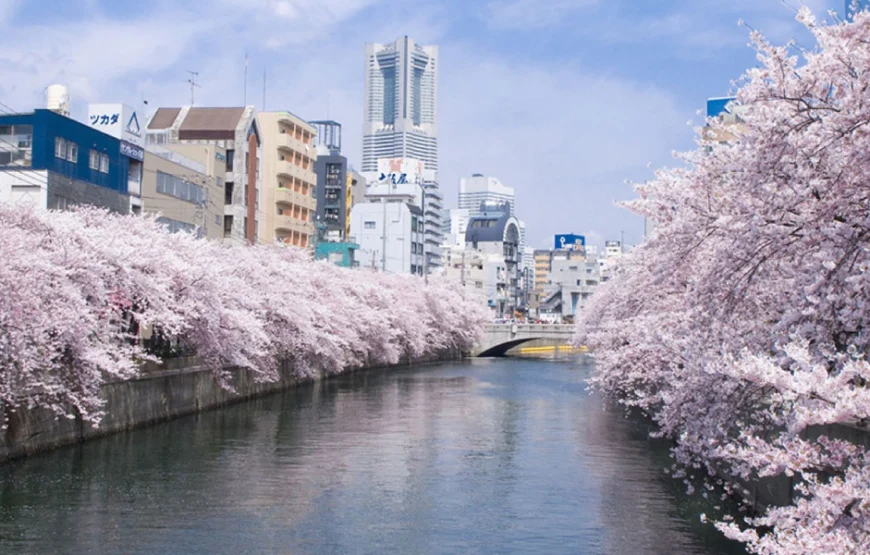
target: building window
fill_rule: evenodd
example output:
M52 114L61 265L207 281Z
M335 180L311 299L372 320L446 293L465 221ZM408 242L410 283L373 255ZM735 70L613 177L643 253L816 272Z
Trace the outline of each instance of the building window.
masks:
M176 176L159 171L157 171L157 192L196 204L204 204L207 200L207 192L200 186L186 181Z
M67 155L67 160L73 163L77 163L78 153L78 147L76 143L68 142Z
M193 224L176 220L163 217L159 217L156 221L167 227L170 233L174 233L183 232L188 233L195 230L197 226Z
M66 157L67 143L65 139L61 137L55 137L55 157L65 159Z
M89 167L90 169L99 171L100 167L100 158L99 153L95 150L91 149L89 152Z
M368 221L364 222L364 228L367 229L375 229L376 227L376 222L374 221Z
M232 215L228 215L224 217L224 238L228 238L232 236L233 220L234 217Z
M0 166L14 166L27 167L31 166L32 158L32 125L0 125Z
M109 173L109 159L108 155L104 154L100 154L100 160L99 165L100 163L99 171L103 173Z
M411 243L411 252L412 254L416 254L417 252L417 243ZM412 271L413 273L413 270Z
M229 148L226 152L226 172L233 172L234 162L234 150Z
M65 210L72 205L72 204L68 198L58 195L56 195L52 204L51 209L60 210Z
M413 264L412 264L410 268L411 274L416 274L417 270L417 266Z

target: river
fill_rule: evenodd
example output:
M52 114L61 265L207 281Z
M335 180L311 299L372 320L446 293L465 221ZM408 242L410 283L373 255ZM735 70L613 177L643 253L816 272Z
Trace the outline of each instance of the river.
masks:
M726 554L743 552L697 518L710 508L704 499L684 496L681 486L663 474L668 450L646 438L642 425L605 406L584 384L590 369L578 359L486 359L357 374L0 465L0 554L236 554L255 553L329 554L440 553Z

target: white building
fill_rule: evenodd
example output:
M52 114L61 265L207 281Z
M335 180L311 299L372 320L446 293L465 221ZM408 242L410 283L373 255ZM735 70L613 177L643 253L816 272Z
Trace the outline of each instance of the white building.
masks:
M501 318L513 316L510 312L514 299L510 289L511 281L504 256L492 253L485 253L460 246L452 246L444 250L444 273L447 277L458 280L465 287L467 295L477 295L481 303L485 303L490 308L492 318Z
M487 259L498 261L504 269L504 280L506 285L504 302L499 303L494 307L499 317L513 317L513 313L520 305L519 274L518 266L519 260L519 221L510 215L510 204L498 204L495 210L470 218L465 235L466 250L479 253Z
M447 215L443 222L442 230L444 238L444 246L447 247L457 246L464 247L465 243L465 234L467 229L469 218L469 211L466 209L451 209L447 211Z
M422 171L422 162L405 159L393 167L397 171L363 174L369 184L367 188L365 202L355 204L351 212L351 235L359 246L356 256L361 266L373 267L390 273L410 273L421 275L428 270L424 253L425 221L422 208L424 191L419 178Z
M510 216L515 216L515 198L514 189L503 185L497 178L480 174L473 174L471 178L460 178L458 198L459 208L467 210L471 217L480 215L482 211L481 204L485 202L493 204L504 203L509 203L511 208Z
M550 273L545 288L544 298L539 309L539 316L542 320L556 322L574 321L575 316L584 310L591 296L601 281L600 269L597 260L585 260L581 258L573 258L566 251L556 251L553 256Z
M528 308L531 297L535 288L536 268L536 263L534 254L535 250L534 247L520 246L520 261L519 282L521 302L521 306ZM523 228L521 221L521 233Z

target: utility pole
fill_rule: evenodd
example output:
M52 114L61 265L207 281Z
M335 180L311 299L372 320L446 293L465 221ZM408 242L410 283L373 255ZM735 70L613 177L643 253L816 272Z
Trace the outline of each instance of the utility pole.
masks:
M424 283L428 285L428 255L425 234L426 230L425 201L426 196L425 193L425 188L420 181L421 193L422 216L423 252L423 265Z
M382 271L386 273L386 257L387 235L387 219L386 198L381 198L381 202L383 206L383 210L382 241Z
M195 89L201 87L196 81L198 76L198 72L188 70L187 72L192 76L186 81L190 84L191 96L191 100L190 105L193 106L195 105Z

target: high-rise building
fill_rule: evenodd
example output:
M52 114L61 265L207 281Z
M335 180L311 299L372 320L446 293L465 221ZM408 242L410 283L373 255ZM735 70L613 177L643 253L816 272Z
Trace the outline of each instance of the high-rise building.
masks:
M503 185L498 178L475 173L469 178L460 178L458 202L460 209L466 209L472 218L482 213L482 203L492 204L505 203L510 203L511 211L511 216L515 216L515 198L514 189Z
M370 43L366 45L366 58L362 172L379 173L379 161L389 159L410 159L422 161L425 169L432 173L420 183L424 193L423 208L426 266L430 272L441 265L441 246L443 239L441 228L441 213L443 201L438 182L437 79L438 46L421 46L406 35L389 44Z
M317 154L314 142L316 129L303 119L289 112L260 112L257 117L263 140L261 172L262 191L260 236L263 241L270 242L278 241L300 247L309 247L312 243L316 205L316 185L315 164Z
M438 46L422 46L406 36L388 44L370 43L366 46L365 98L362 172L378 172L377 160L387 158L411 158L424 161L426 169L438 170L437 120L437 74Z

